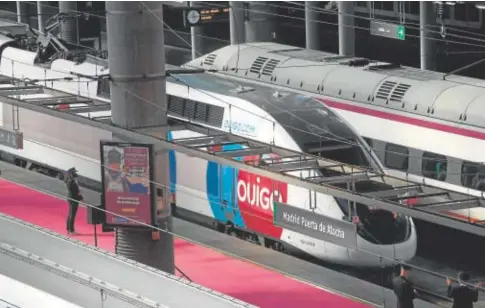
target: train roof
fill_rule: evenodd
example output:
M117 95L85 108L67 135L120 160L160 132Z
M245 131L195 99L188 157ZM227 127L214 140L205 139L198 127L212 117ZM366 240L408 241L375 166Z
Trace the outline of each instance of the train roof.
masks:
M169 77L168 81L174 82L182 85L188 85L199 90L210 92L242 99L249 102L265 111L269 114L292 135L296 142L301 145L308 142L316 142L317 136L329 140L356 140L357 134L353 129L331 110L313 98L308 96L292 92L280 91L271 88L264 85L258 85L231 80L213 75L212 74L182 74L175 76ZM165 67L171 69L170 64Z
M361 58L340 56L335 54L274 43L253 43L227 46L189 62L184 66L216 70L220 73L236 76L258 82L263 82L302 91L383 107L473 126L484 127L485 116L481 111L485 109L485 81L478 79L424 70Z

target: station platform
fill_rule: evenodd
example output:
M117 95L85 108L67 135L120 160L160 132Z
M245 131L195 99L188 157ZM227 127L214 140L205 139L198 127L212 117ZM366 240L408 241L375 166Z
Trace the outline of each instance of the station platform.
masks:
M174 219L174 232L180 235L224 252L222 253L178 239L176 241L176 265L192 280L196 283L260 307L293 307L301 305L305 307L360 307L383 306L390 307L395 306L395 298L391 291L378 286L284 254L260 247L178 219ZM66 194L64 184L60 181L7 164L0 163L1 176L6 180L0 181L0 212L4 213L60 233L64 233L67 208L64 200L34 191L35 189L62 197ZM75 239L91 244L94 242L92 226L86 225L86 211L80 208L77 220L77 230L82 234ZM104 233L98 237L98 246L110 251L114 250L114 235ZM86 202L96 204L100 198L97 193L83 189ZM417 299L415 307L420 308L437 307ZM228 253L247 259L248 263L228 257ZM287 273L282 275L276 271Z

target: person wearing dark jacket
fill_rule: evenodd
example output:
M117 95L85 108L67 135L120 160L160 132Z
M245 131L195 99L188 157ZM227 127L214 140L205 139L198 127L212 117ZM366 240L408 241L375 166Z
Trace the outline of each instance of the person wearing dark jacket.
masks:
M83 197L80 192L79 186L76 179L77 175L77 170L73 167L67 171L66 185L67 185L68 194L69 212L67 220L67 226L66 226L68 234L71 235L76 234L74 226L76 214L78 209L79 201L83 201Z
M466 272L460 272L458 276L458 285L454 285L449 277L446 281L448 288L448 297L453 298L453 308L473 308L473 303L478 301L478 289L466 284L470 279L470 274Z
M397 298L397 308L414 308L414 304L413 301L416 296L416 292L408 278L408 272L410 267L402 263L400 275L394 278L392 284L393 282L393 289L395 294Z

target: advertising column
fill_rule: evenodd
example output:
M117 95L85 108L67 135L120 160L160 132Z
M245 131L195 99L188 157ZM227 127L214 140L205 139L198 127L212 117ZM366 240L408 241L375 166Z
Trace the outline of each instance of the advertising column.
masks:
M107 227L127 227L146 228L154 224L153 184L153 153L151 145L131 144L112 142L101 142L102 171L103 199L102 205L106 211L106 223Z

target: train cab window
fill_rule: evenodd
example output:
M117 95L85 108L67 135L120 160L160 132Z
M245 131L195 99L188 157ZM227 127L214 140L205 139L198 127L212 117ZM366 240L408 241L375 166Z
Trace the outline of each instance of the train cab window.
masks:
M442 181L446 181L447 171L447 157L433 153L428 152L424 152L422 158L422 170L423 176L430 178L435 179Z
M485 165L464 161L462 165L461 176L461 181L463 186L482 191L485 191Z
M373 148L373 143L372 139L365 137L363 137L364 141L369 145L369 147Z
M404 170L402 171L408 170L409 160L409 150L405 147L394 144L388 143L385 150L385 163L386 167L399 170Z

